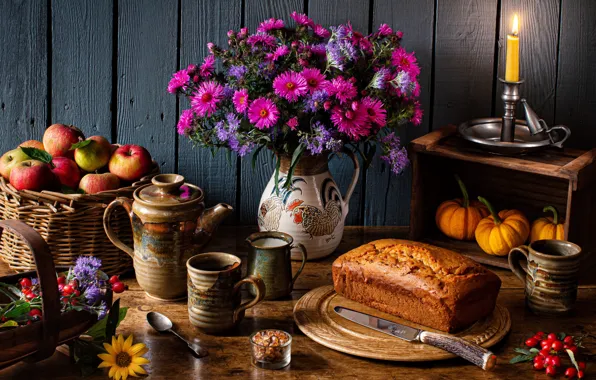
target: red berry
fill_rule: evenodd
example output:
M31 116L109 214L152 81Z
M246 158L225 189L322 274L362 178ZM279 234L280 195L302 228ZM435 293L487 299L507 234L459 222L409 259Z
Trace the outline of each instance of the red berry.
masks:
M542 348L547 348L548 346L549 350L552 345L552 341L551 341L547 339L540 341L540 344Z
M28 292L25 296L27 300L31 300L35 298L37 296L32 292Z
M37 316L41 317L42 313L40 309L34 308L30 310L29 315L33 317Z
M574 339L572 336L566 336L563 341L564 343L569 345L573 345L575 344Z
M553 377L555 376L557 371L555 367L551 365L550 365L546 367L546 374L549 376Z
M66 278L63 276L59 276L57 279L57 283L60 284L65 284L66 282Z
M577 362L577 364L580 370L585 370L586 368L586 363L584 362Z
M579 380L580 379L584 378L584 372L585 371L581 370L577 372L577 376Z
M544 360L540 361L538 361L534 360L533 365L534 370L543 370L545 365L545 364Z
M543 337L545 334L544 332L540 331L538 332L534 335L539 336Z
M74 291L75 296L78 296L76 297L80 296L81 293L78 289Z
M538 340L533 337L528 339L525 342L526 346L530 347L534 347L538 344Z
M550 349L546 348L544 349L543 349L538 353L542 356L546 358L547 357L550 355Z
M558 340L558 338L556 334L554 333L549 333L547 337L547 339L553 341Z
M571 351L572 351L574 355L577 355L578 351L578 350L577 346L570 346L566 348Z
M69 295L73 293L74 291L73 287L69 284L68 285L64 285L62 293L64 294L62 295Z
M30 321L29 319L26 324L29 325L33 324L32 323L31 319Z
M561 367L561 360L559 356L551 356L550 363L553 366L557 367Z
M559 340L557 340L553 342L551 348L556 351L561 351L564 347L564 343Z
M564 374L565 377L568 378L572 379L573 378L577 375L577 371L574 367L571 367L567 368Z
M20 284L22 288L28 288L32 286L32 283L30 279L28 278L24 278L20 280Z
M125 285L121 282L117 282L113 284L112 285L112 290L116 293L122 293L125 289Z
M76 279L69 281L69 285L74 289L78 288L78 281Z
M120 276L114 275L110 277L109 282L110 284L114 284L118 282L120 282L119 277Z

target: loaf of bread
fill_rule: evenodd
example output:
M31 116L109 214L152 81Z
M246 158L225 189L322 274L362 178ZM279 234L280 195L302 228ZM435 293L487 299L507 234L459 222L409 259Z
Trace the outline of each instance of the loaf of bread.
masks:
M384 239L371 242L350 251L335 260L332 268L334 287L336 292L352 300L431 328L447 332L453 332L466 328L478 320L492 313L501 284L499 277L475 262L452 251L426 244L406 240Z

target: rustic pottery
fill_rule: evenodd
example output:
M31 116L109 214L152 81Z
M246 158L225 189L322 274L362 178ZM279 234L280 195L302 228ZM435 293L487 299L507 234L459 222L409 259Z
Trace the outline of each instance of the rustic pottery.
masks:
M265 285L262 279L251 275L242 278L241 259L234 255L218 252L210 252L194 256L187 261L188 277L188 311L191 324L206 333L221 333L234 327L244 318L245 310L254 306L265 298L266 290ZM255 298L250 301L241 304L241 285L246 283L252 284L255 289Z
M527 246L522 246L512 249L508 258L511 269L525 285L526 303L531 310L538 314L546 314L555 315L568 313L572 309L577 297L581 252L581 248L577 245L567 241L555 240L538 240ZM520 265L520 259L527 259L527 269Z
M289 295L293 289L294 283L302 271L307 259L307 252L305 247L301 243L293 244L293 239L290 235L280 232L258 232L250 235L246 240L249 247L248 254L248 271L247 273L263 279L267 290L266 300L271 300L281 298ZM302 264L296 273L292 277L291 256L291 251L292 247L298 249L302 256ZM256 295L255 288L250 288L251 294Z
M349 210L349 202L358 179L360 169L358 160L351 151L346 151L353 162L355 170L350 184L343 198L328 168L328 159L326 155L312 156L303 156L296 165L289 188L284 187L292 158L288 156L280 156L279 191L275 190L275 173L271 178L264 191L260 201L258 212L258 223L260 231L278 231L286 233L292 236L296 242L304 245L308 252L308 259L318 259L329 255L336 249L340 242L344 231L344 223ZM292 260L301 260L302 256L295 248L292 252Z
M232 207L226 204L219 204L212 208L206 210L203 202L204 196L203 190L192 184L184 183L184 177L176 174L162 174L154 177L151 184L139 188L133 193L134 203L130 198L119 197L109 204L105 211L103 221L105 231L112 243L133 257L136 279L143 290L151 297L163 300L173 300L184 299L186 295L186 260L200 252L210 239L214 231L224 218L232 212ZM110 221L111 214L121 205L127 212L132 224L134 249L123 243L112 229Z

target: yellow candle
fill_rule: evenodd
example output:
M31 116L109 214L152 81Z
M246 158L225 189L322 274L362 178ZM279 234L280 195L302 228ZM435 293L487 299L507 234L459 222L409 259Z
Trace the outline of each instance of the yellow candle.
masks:
M506 54L505 76L505 80L511 82L515 82L519 81L519 38L518 34L519 30L518 21L518 17L516 13L513 19L512 33L507 35Z

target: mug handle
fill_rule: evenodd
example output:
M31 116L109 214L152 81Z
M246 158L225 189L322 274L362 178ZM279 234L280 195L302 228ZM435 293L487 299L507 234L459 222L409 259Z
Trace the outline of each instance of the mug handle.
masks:
M302 257L302 262L300 267L291 280L290 289L291 290L293 289L295 281L301 273L304 267L307 260L307 251L304 245L300 243L298 243L291 246L290 245L290 249L296 248L300 250Z
M241 312L254 306L260 302L265 298L266 292L266 288L263 280L259 277L253 275L249 275L237 282L234 286L234 292L238 292L242 284L247 283L252 284L256 289L256 294L255 298L238 306L234 312L234 323L238 322L238 316Z
M522 282L525 287L526 281L527 270L521 266L520 261L521 259L520 254L524 256L527 263L528 260L528 245L521 245L510 250L508 258L508 262L511 270Z
M116 207L121 206L125 209L130 219L132 215L132 204L129 198L122 197L118 197L108 205L104 213L103 220L103 224L105 232L110 241L117 247L125 252L130 256L134 258L134 250L130 247L123 243L111 227L110 222L110 218Z

